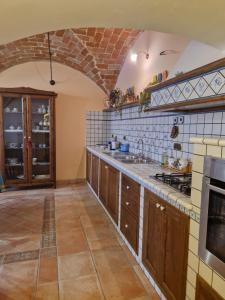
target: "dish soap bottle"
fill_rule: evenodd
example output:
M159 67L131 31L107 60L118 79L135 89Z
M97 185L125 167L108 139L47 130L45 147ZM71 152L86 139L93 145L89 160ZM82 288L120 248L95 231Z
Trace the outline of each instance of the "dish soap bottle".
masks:
M120 151L123 152L129 152L129 144L127 140L126 141L126 136L124 136L122 141L120 145Z
M163 166L167 166L168 164L168 156L167 149L165 149L162 154L162 164Z

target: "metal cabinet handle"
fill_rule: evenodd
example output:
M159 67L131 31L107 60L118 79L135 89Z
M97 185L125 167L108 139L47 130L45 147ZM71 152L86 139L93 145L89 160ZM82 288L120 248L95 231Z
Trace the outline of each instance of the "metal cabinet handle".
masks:
M156 208L159 208L160 206L160 204L158 203L156 203Z
M160 206L160 210L162 211L166 209L165 208L164 206Z
M24 136L24 139L26 139L26 136Z
M126 188L128 191L130 188L130 186L127 185Z
M131 204L128 202L126 202L126 206L129 206Z
M108 169L108 166L105 166L105 169Z
M125 224L125 228L128 228L128 224Z

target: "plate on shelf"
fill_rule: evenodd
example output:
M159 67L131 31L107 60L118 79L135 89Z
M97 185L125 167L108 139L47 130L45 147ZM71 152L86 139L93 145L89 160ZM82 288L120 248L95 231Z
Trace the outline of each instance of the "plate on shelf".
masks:
M51 177L48 175L37 175L36 174L35 179L47 179Z

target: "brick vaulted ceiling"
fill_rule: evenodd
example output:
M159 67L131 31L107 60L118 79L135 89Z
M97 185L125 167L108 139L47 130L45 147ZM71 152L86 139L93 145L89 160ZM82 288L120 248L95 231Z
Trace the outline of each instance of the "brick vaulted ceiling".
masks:
M82 28L78 29L70 29L54 31L50 33L51 44L51 48L53 55L53 61L63 64L80 71L91 79L102 89L107 93L114 87L119 74L129 49L133 44L141 30L128 29ZM0 72L15 65L27 62L41 60L49 60L47 33L44 33L21 39L7 44L0 45Z

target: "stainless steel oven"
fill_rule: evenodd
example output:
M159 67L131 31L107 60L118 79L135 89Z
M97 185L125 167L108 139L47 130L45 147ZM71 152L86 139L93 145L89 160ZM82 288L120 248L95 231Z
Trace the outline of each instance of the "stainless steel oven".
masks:
M200 228L199 252L199 256L218 273L225 277L225 159L219 159L212 157L206 156L204 162L204 171L202 195L201 205Z

